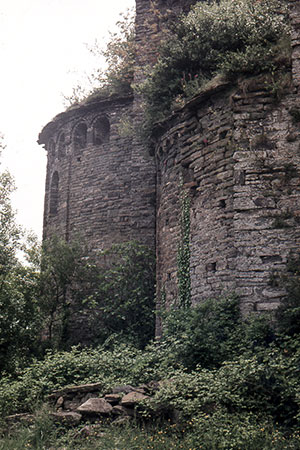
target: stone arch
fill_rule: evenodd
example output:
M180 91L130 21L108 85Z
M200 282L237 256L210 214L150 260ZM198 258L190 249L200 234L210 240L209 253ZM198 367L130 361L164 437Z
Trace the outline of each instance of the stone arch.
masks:
M73 132L73 145L75 152L76 153L85 148L87 144L87 125L83 122L79 122L81 123L77 124Z
M98 117L93 123L93 144L96 145L101 145L108 142L110 137L110 125L109 121L107 117L103 116L104 117Z
M52 176L51 180L50 189L50 190L49 213L52 215L56 215L58 211L59 197L59 176L57 171L55 171Z
M60 160L64 157L66 156L66 142L65 135L66 134L62 133L59 135L57 147L58 159Z

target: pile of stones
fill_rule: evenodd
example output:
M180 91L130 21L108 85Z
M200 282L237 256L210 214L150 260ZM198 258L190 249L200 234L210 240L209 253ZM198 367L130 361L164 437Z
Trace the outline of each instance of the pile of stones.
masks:
M49 401L56 411L51 413L52 418L56 421L71 425L77 425L82 422L89 422L96 421L102 418L108 419L116 424L121 424L129 421L138 415L137 406L141 401L150 397L159 387L158 383L152 382L148 384L135 387L128 385L115 386L111 391L100 397L103 386L101 383L96 383L70 387L53 392L49 397Z

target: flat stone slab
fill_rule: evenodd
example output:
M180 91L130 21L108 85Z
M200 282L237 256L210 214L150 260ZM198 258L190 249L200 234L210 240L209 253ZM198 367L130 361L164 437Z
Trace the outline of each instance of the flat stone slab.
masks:
M135 404L142 400L149 398L149 397L139 392L135 392L135 391L129 393L123 397L120 403L123 406L135 406Z
M112 408L111 404L107 402L104 398L91 398L77 408L77 412L84 414L89 414L94 415L92 414L100 415L104 414L106 415L111 413L113 408Z
M58 398L67 394L73 394L80 393L93 392L102 390L104 384L100 383L92 383L90 384L80 385L76 386L72 386L68 387L55 391L49 395L48 399L54 399Z

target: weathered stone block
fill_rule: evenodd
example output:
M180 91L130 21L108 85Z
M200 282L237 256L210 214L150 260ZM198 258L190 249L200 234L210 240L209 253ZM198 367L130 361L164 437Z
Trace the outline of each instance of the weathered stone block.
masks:
M99 415L106 415L111 413L112 412L112 408L111 404L107 402L104 398L91 398L77 408L77 412L82 413L80 414Z

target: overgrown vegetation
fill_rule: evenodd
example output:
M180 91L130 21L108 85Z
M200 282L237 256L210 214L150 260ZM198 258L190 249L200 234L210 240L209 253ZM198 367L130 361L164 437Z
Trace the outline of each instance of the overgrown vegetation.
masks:
M250 449L299 448L299 406L300 396L299 385L300 339L299 334L292 337L277 332L267 316L251 318L244 322L240 317L239 304L236 298L209 300L193 310L183 310L171 313L167 320L164 336L161 341L150 344L142 351L125 344L106 344L93 349L74 348L70 351L48 353L43 360L34 362L15 379L4 377L0 383L0 409L2 414L32 410L54 389L75 383L102 382L103 394L116 385L125 383L135 385L155 380L161 381L160 388L151 399L143 403L137 423L118 435L124 449L133 438L137 440L137 449L145 448L143 444L148 443L150 448L185 448L187 444L196 449L200 448L199 443L206 449L245 448ZM102 437L90 436L90 440L83 443L78 432L77 437L69 431L58 431L52 424L50 438L51 444L55 445L67 438L78 448L89 448L87 442L95 446L115 441L116 437L112 428L104 423L99 425ZM33 428L26 439L31 443ZM4 437L2 442L8 444Z
M276 99L282 94L283 87L287 84L286 73L290 68L291 62L290 31L287 7L284 0L263 0L259 1L245 0L223 0L219 1L198 1L187 15L179 18L175 23L167 22L169 29L163 26L161 46L158 50L158 61L151 69L143 68L148 72L144 83L134 86L135 56L135 37L134 16L130 11L123 15L118 23L118 31L110 35L110 39L104 51L97 42L89 49L95 56L105 58L108 67L104 70L98 69L88 76L86 82L80 83L74 88L72 95L65 97L67 106L114 94L127 94L133 90L142 95L144 102L144 120L143 129L130 131L142 135L143 139L148 139L155 123L165 119L168 115L204 89L217 84L222 80L229 80L233 81L239 77L268 74L266 83Z
M0 179L0 374L17 375L35 357L41 357L46 348L59 350L70 348L72 344L97 345L117 334L119 342L133 342L137 348L142 348L154 337L154 283L155 263L153 254L147 247L135 242L131 242L115 245L110 249L93 255L78 239L68 243L55 236L40 247L33 236L27 236L26 241L24 231L16 224L14 211L11 206L10 196L14 188L13 180L8 172L0 172ZM24 255L25 263L19 259L20 251ZM76 328L81 331L75 333ZM141 322L145 324L142 329Z
M225 78L233 80L241 75L246 76L270 72L274 73L290 65L289 34L287 12L284 2L276 0L251 1L253 0L223 0L210 2L197 2L188 15L175 23L163 43L157 63L147 79L141 89L146 102L146 127L152 128L154 122L161 120L177 105L182 106L185 100L190 98L197 94L208 81L217 74L222 74Z
M33 240L26 250L28 262L22 265L17 258L18 251L23 248L22 231L16 224L10 201L13 183L9 173L0 173L0 373L0 415L40 411L40 405L52 390L73 384L101 382L103 394L117 384L141 384L156 380L160 387L153 397L141 404L137 421L119 431L101 422L95 434L83 439L78 429L70 430L54 425L46 412L36 413L35 424L28 429L20 427L9 435L5 423L1 428L0 449L35 448L180 449L300 449L299 423L300 390L299 386L300 364L300 258L292 257L287 272L279 278L288 293L274 319L265 314L242 319L237 296L207 300L194 308L190 308L189 249L189 200L183 192L181 201L181 240L178 253L179 297L174 303L178 307L163 313L163 337L152 341L154 330L154 258L149 249L134 242L117 245L94 256L75 241L69 244L57 238L45 242L41 252ZM269 72L275 78L276 72L289 68L289 45L287 19L284 3L277 0L252 0L222 1L198 2L187 16L174 25L162 46L158 61L141 89L146 102L146 127L148 132L154 124L201 90L207 81L218 74L232 80L241 75L253 75ZM121 33L113 35L104 54L108 62L108 72L92 75L98 84L95 96L130 92L134 70L134 33L131 20L120 21ZM85 346L72 344L82 344L87 329L93 345ZM72 328L79 317L80 331L75 339ZM72 101L79 102L82 98L80 92L74 91ZM299 116L291 110L296 122Z
M3 370L16 371L19 365L25 364L32 353L35 353L38 343L38 336L36 332L40 327L40 317L37 299L37 273L34 255L34 251L27 251L24 231L16 224L14 211L11 205L11 195L15 188L11 175L6 171L0 171L0 374ZM27 256L28 264L24 265L19 262L17 255L23 250ZM3 140L0 141L0 150L4 147Z
M122 244L114 245L109 249L97 255L97 262L94 267L94 277L90 285L91 295L87 298L85 311L90 328L95 330L94 341L103 342L108 339L116 338L120 341L133 343L138 348L143 348L154 336L154 329L155 319L154 312L155 306L154 302L155 292L155 262L154 253L146 246L133 242L127 242Z
M63 239L54 236L43 243L39 278L38 282L39 294L41 302L40 306L44 321L43 326L44 340L51 348L61 348L62 343L68 344L69 335L70 315L78 303L81 304L86 285L90 280L90 267L86 260L87 253L87 249L76 241L68 243Z
M116 23L117 31L109 33L109 39L104 50L97 41L88 48L98 63L98 68L90 74L86 76L84 81L77 84L72 90L72 95L64 95L65 105L70 106L77 104L84 100L90 101L98 97L104 97L115 94L120 94L125 95L131 92L131 85L133 81L135 62L135 35L134 20L135 16L132 10L126 10L128 11L120 15L120 20ZM104 70L99 66L103 58L106 62L106 66Z
M181 183L180 188L180 241L178 245L177 258L178 298L179 306L183 308L188 308L191 306L190 269L190 199L187 192L183 189L183 183Z

